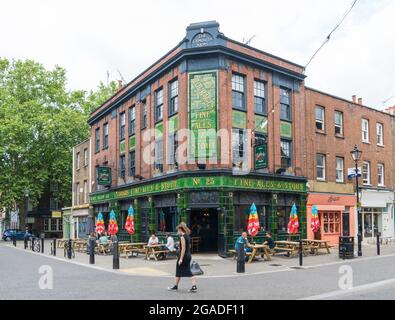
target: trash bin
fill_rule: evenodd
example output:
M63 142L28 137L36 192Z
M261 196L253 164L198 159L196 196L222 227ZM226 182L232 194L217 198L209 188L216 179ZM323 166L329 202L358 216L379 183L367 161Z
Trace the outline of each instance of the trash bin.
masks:
M342 258L349 259L353 259L354 257L354 237L339 237L339 258L344 259Z

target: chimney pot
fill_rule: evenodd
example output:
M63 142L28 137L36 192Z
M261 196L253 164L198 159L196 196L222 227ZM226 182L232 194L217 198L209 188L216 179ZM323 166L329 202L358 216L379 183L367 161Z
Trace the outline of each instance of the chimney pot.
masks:
M363 102L362 98L358 98L358 104L361 105L363 104Z
M123 85L122 80L118 80L118 91L120 91L123 87Z
M352 99L353 103L354 103L358 102L356 100L356 95L352 95Z

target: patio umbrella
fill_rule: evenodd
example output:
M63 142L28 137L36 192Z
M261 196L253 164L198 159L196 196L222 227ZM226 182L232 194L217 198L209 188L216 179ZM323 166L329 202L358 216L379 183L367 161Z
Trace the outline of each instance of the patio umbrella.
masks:
M135 233L134 215L134 210L132 206L130 206L128 210L128 214L125 225L125 228L130 235L134 235Z
M315 234L319 229L320 224L318 214L318 210L316 205L313 205L312 210L312 215L311 224L312 230Z
M257 209L254 203L251 206L250 211L247 230L249 235L253 237L255 237L257 234L259 230L259 220L258 216Z
M163 232L167 231L166 230L165 215L162 209L160 212L160 230Z
M288 233L291 234L297 234L298 232L299 224L297 212L296 206L297 205L293 204L290 215L289 219L288 228Z
M114 210L111 210L110 215L110 217L108 229L110 235L115 235L117 234L119 230L115 214Z
M101 234L105 232L104 222L102 213L100 212L99 211L96 223L95 232L99 234Z

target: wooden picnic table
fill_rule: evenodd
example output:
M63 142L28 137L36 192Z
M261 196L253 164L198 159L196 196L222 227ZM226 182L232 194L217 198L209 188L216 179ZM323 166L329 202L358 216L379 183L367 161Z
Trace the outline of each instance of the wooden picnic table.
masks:
M120 256L123 252L125 254L125 258L129 258L129 255L135 253L138 255L138 253L145 253L145 249L146 243L119 243L119 248Z
M252 248L252 251L250 256L249 257L248 263L251 263L255 257L261 255L262 258L265 258L265 255L268 261L271 261L271 252L269 247L265 244L256 244L254 245L250 245L250 248Z
M148 260L149 256L152 254L154 257L157 262L159 260L158 257L161 254L165 254L165 257L170 251L166 249L163 249L164 244L158 244L156 245L146 245L145 248L145 259Z
M319 250L326 250L329 255L330 253L330 248L329 241L325 240L320 240L306 239L302 239L303 247L306 247L306 250L311 250L309 251L316 255L318 254Z
M75 240L74 242L73 240L74 249L75 251L80 252L86 252L87 248L87 240Z
M278 252L286 252L291 257L293 257L298 254L299 250L299 242L287 241L277 241L275 242L275 246L273 249L273 255L277 253ZM304 248L303 251L303 253L306 257L308 249L309 248Z

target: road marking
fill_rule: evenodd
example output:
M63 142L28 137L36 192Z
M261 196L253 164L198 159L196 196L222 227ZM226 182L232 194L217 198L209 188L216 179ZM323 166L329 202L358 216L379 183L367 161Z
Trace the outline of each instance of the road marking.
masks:
M321 300L328 299L340 296L347 295L363 291L367 291L385 286L393 284L395 284L395 278L385 280L371 283L354 287L350 289L342 290L338 290L317 295L303 298L299 299L300 300Z

